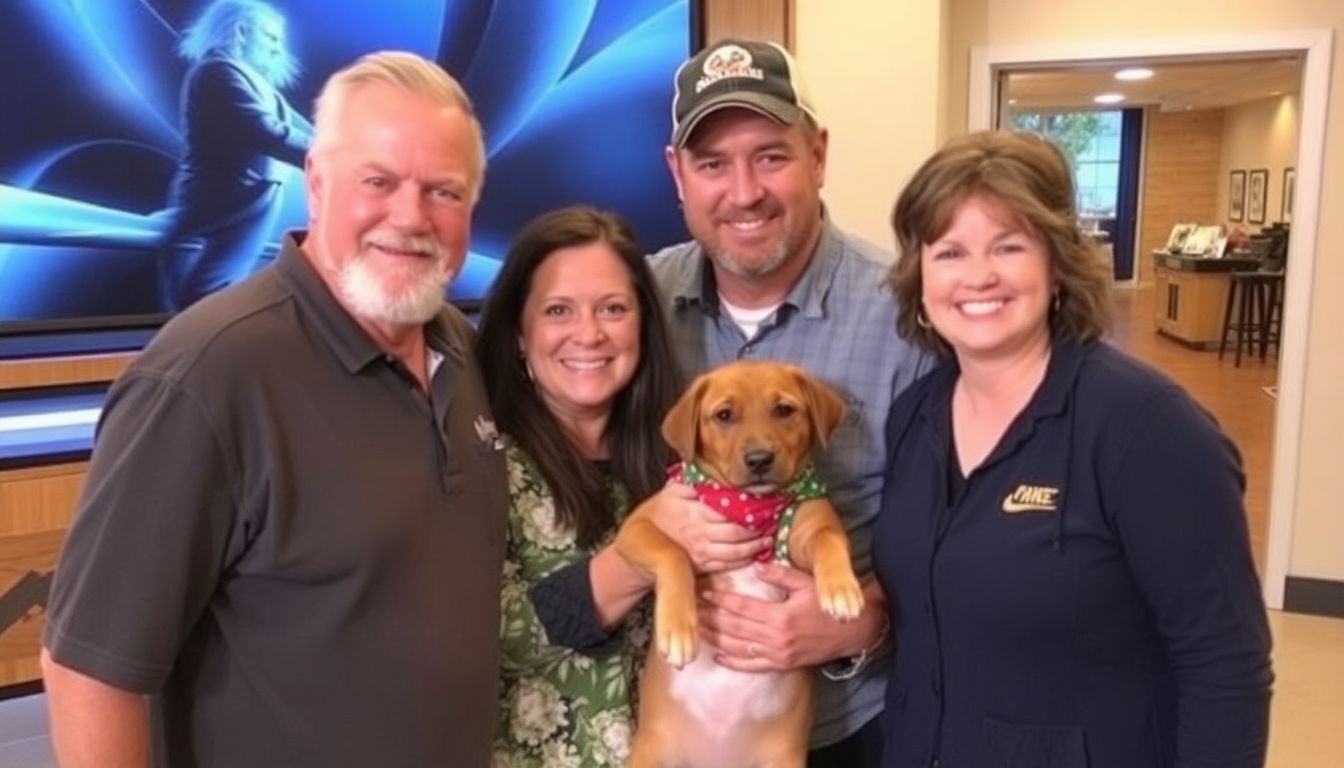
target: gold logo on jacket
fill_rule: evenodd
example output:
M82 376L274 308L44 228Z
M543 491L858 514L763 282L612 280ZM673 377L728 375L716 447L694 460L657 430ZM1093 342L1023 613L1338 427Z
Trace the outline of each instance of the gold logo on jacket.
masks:
M1057 511L1057 501L1060 489L1052 487L1021 484L1004 499L1001 509L1006 513L1013 514L1031 511Z

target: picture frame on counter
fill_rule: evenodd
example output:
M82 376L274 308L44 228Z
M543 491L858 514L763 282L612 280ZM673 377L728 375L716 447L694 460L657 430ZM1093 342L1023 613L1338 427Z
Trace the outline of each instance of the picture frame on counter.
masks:
M1253 224L1263 224L1266 219L1266 200L1268 184L1268 169L1254 169L1249 172L1246 193L1246 222Z
M1229 191L1228 220L1235 222L1242 222L1244 218L1246 187L1246 170L1233 170L1230 174Z
M1223 229L1221 225L1196 226L1185 239L1181 252L1187 255L1206 256L1213 251L1217 239L1223 235Z
M1170 253L1179 253L1183 251L1187 238L1197 229L1199 225L1193 222L1177 222L1171 229L1168 240L1165 246L1164 250Z
M1228 237L1224 236L1220 236L1215 240L1212 248L1209 254L1209 258L1220 259L1226 256L1228 244Z

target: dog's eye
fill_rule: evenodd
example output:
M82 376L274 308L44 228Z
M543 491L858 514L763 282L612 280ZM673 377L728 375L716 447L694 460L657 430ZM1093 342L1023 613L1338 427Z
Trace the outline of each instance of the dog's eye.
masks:
M713 414L714 420L722 424L730 423L733 419L733 413L731 409L726 407L716 410Z
M786 419L794 415L797 411L797 407L788 403L778 403L773 406L772 413L774 417L780 419Z

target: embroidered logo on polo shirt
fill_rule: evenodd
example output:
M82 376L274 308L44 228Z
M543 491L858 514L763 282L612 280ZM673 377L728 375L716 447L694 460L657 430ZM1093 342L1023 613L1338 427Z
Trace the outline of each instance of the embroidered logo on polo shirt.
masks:
M1004 499L1001 509L1006 513L1012 514L1031 511L1057 511L1057 500L1060 492L1059 488L1021 484Z

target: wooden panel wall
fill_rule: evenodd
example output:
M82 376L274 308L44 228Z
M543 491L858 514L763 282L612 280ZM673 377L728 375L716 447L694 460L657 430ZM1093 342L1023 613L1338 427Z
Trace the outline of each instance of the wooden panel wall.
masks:
M70 384L105 382L113 380L123 372L134 356L132 352L16 360L0 360L0 390L59 386Z
M723 37L737 37L770 40L780 43L790 50L794 49L793 0L703 0L701 17L704 44L708 45Z
M1139 243L1140 282L1151 283L1153 279L1152 249L1164 246L1174 224L1187 221L1211 224L1218 221L1218 197L1223 120L1223 110L1201 110L1163 113L1153 109L1147 113L1144 175L1142 181L1142 222Z
M31 682L40 678L38 658L47 594L51 575L86 472L87 461L0 471L0 687ZM0 361L0 390L34 389L76 384L109 382L121 374L134 357L132 352Z
M0 471L0 687L32 682L40 678L38 659L49 581L87 469L87 461ZM135 355L129 352L0 361L0 391L107 382L121 375Z
M0 471L0 686L29 682L39 677L38 658L47 592L51 574L87 468L86 461L66 464Z

